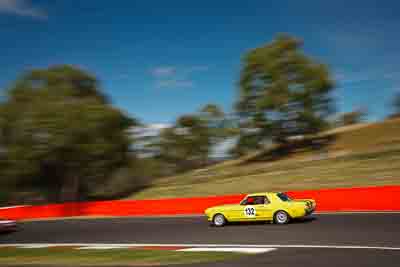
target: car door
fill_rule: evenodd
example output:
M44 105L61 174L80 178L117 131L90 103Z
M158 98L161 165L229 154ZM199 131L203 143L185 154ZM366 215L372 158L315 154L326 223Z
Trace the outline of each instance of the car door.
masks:
M228 221L239 221L243 220L244 216L243 215L243 208L244 206L240 204L236 204L238 205L233 205L229 207L229 211L226 213Z
M273 210L274 212L273 206L267 196L262 196L262 200L259 201L263 203L261 203L257 205L258 213L257 219L260 220L272 220L273 216Z
M245 200L242 203L243 208L242 209L242 221L251 221L264 220L268 220L273 217L272 216L272 209L270 205L269 201L266 196L262 195L259 195L255 196L250 196Z

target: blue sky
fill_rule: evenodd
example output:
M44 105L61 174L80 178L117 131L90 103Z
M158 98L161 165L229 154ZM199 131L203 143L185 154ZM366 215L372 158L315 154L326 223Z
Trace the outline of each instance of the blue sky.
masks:
M173 1L127 1L111 1L107 0L85 1L39 0L35 1L19 0L0 0L0 57L1 63L0 88L6 88L25 70L57 64L71 64L79 66L97 75L105 92L110 95L114 103L132 115L148 123L171 123L180 114L192 112L209 102L220 104L226 111L230 111L237 94L237 85L241 56L250 49L268 42L278 33L287 32L304 40L306 53L329 65L337 82L336 98L338 110L342 112L361 107L368 108L371 120L381 119L390 112L390 97L400 90L400 36L398 32L400 25L400 2L388 0L382 1L260 1Z

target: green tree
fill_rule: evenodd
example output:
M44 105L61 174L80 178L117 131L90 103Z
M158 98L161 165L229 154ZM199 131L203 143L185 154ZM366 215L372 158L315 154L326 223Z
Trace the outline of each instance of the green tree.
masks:
M254 115L239 126L241 126L239 131L238 138L236 145L230 152L235 157L239 157L254 151L256 151L264 148L264 143L269 139L265 138L270 136L270 127L269 123L264 116L260 113L252 114Z
M363 122L367 114L368 113L364 110L362 109L358 109L356 110L342 114L340 118L340 124L346 126L355 124Z
M58 199L65 201L77 200L80 193L84 193L90 190L91 186L103 181L112 171L126 164L131 141L127 129L136 123L116 108L110 105L108 100L98 88L98 83L94 77L79 69L69 66L58 66L47 69L34 70L21 77L10 90L5 100L0 106L0 123L2 132L1 145L6 166L2 174L3 179L15 178L19 186L28 186L37 187L53 194Z
M256 151L263 148L262 147L261 142L263 141L262 139L262 135L261 135L257 133L242 133L238 138L236 145L228 152L234 157L237 158L245 155L251 152Z
M302 43L297 39L287 35L280 35L272 42L264 46L249 51L243 59L240 81L240 95L236 105L236 109L242 120L257 122L264 139L268 137L279 143L285 143L291 136L316 134L326 126L326 120L333 110L333 101L331 95L333 84L326 66L315 61L301 51Z
M208 127L204 120L203 120L197 115L182 115L176 122L174 126L163 130L160 135L160 142L157 144L159 151L158 157L162 160L168 163L179 172L203 166L208 163L208 159L212 143L210 132Z
M218 105L212 104L208 104L201 108L199 113L199 117L209 129L209 133L213 144L217 143L223 139L231 136L234 131L234 127L231 122L223 111Z
M200 109L200 112L204 114L205 116L211 120L218 120L223 119L225 115L221 108L217 105L215 104L206 104L205 106Z

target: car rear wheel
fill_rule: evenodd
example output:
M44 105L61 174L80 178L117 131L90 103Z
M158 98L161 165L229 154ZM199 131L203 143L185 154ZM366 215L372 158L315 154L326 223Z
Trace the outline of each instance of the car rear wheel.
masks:
M287 224L289 222L290 218L288 214L284 211L280 210L282 211L277 211L274 216L274 222L277 224Z
M226 218L221 214L216 214L213 218L213 223L215 226L220 227L224 226L226 223Z

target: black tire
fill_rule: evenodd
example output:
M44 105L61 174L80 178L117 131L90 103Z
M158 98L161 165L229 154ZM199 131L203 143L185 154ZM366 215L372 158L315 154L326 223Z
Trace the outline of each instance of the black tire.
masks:
M275 224L279 224L281 225L289 223L290 219L290 217L288 213L282 210L278 210L274 215L274 222Z
M227 222L227 221L223 214L215 214L212 221L214 226L219 227L220 227L224 226Z

